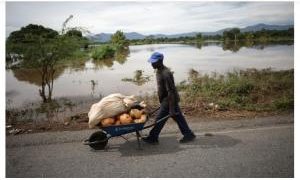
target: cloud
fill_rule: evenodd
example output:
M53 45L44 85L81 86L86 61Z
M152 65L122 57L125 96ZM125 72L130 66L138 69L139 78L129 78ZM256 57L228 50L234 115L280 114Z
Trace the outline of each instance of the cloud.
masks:
M243 27L257 23L276 24L294 24L294 2L158 2L154 2L6 2L6 32L9 33L31 23L40 24L54 29L59 30L63 21L71 14L75 16L69 25L76 26L82 26L88 28L92 33L109 32L114 32L119 29L127 32L132 31L138 32L146 34L161 33L171 34L195 31L215 31L223 28L232 27Z

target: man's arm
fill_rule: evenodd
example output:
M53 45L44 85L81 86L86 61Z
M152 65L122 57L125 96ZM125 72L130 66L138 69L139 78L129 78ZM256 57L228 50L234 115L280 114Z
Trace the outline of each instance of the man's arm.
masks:
M176 115L175 107L176 103L175 96L176 89L175 86L171 72L169 72L165 74L165 85L168 93L168 97L166 98L168 98L169 110L170 116L173 117Z

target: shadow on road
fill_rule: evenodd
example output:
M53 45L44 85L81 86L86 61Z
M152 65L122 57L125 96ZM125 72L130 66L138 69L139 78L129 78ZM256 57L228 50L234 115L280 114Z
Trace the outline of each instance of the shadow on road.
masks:
M161 137L159 140L159 144L157 145L152 145L142 142L142 150L138 150L137 142L133 139L118 146L112 147L113 148L120 151L122 157L123 156L144 156L160 154L170 154L178 152L187 149L194 149L205 148L203 149L212 148L225 148L234 146L242 141L232 138L232 137L224 135L214 135L212 136L197 136L197 138L193 141L189 143L184 144L180 144L176 138L176 137L172 136L166 137Z
M189 143L189 144L193 144L197 145L201 148L225 148L234 146L239 143L241 143L241 140L232 138L232 137L224 135L215 135L211 136L199 136L193 143Z

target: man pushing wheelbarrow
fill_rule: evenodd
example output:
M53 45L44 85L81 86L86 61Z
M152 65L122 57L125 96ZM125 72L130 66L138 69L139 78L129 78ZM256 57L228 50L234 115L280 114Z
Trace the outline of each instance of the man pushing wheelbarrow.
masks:
M195 139L196 137L189 127L184 116L181 111L179 105L180 98L175 85L173 75L169 69L165 65L164 67L163 61L164 57L162 53L156 52L151 55L148 62L150 62L153 68L157 70L156 73L157 84L158 94L160 105L156 118L157 120L169 115L175 120L183 136L179 142L184 143L189 142ZM161 121L154 126L147 137L142 138L143 141L150 144L158 144L159 135L167 120Z
M157 115L155 119L155 123L145 126L146 122L149 121L150 117L153 113L146 113L143 109L147 106L143 101L139 102L134 96L126 96L119 93L112 94L103 98L97 103L93 104L88 114L89 118L89 127L93 128L97 125L101 130L93 133L89 138L84 141L84 144L89 146L96 150L100 150L105 148L107 143L110 138L120 136L124 138L122 135L135 132L138 142L139 149L141 149L140 144L140 131L152 127L152 129L147 137L142 138L146 143L153 144L157 144L158 142L159 135L168 118L171 117L175 120L178 125L183 137L180 141L180 143L185 143L194 140L196 136L194 134L190 129L182 113L178 104L179 102L179 96L175 86L173 76L169 69L163 65L163 54L157 52L151 55L149 61L152 65L154 69L157 69L156 78L157 76L158 93L160 104Z

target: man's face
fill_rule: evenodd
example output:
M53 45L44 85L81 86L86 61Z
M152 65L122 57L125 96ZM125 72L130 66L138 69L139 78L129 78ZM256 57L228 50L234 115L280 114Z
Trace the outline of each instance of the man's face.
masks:
M153 69L157 69L158 68L160 63L162 62L160 60L156 62L151 64L153 68Z

